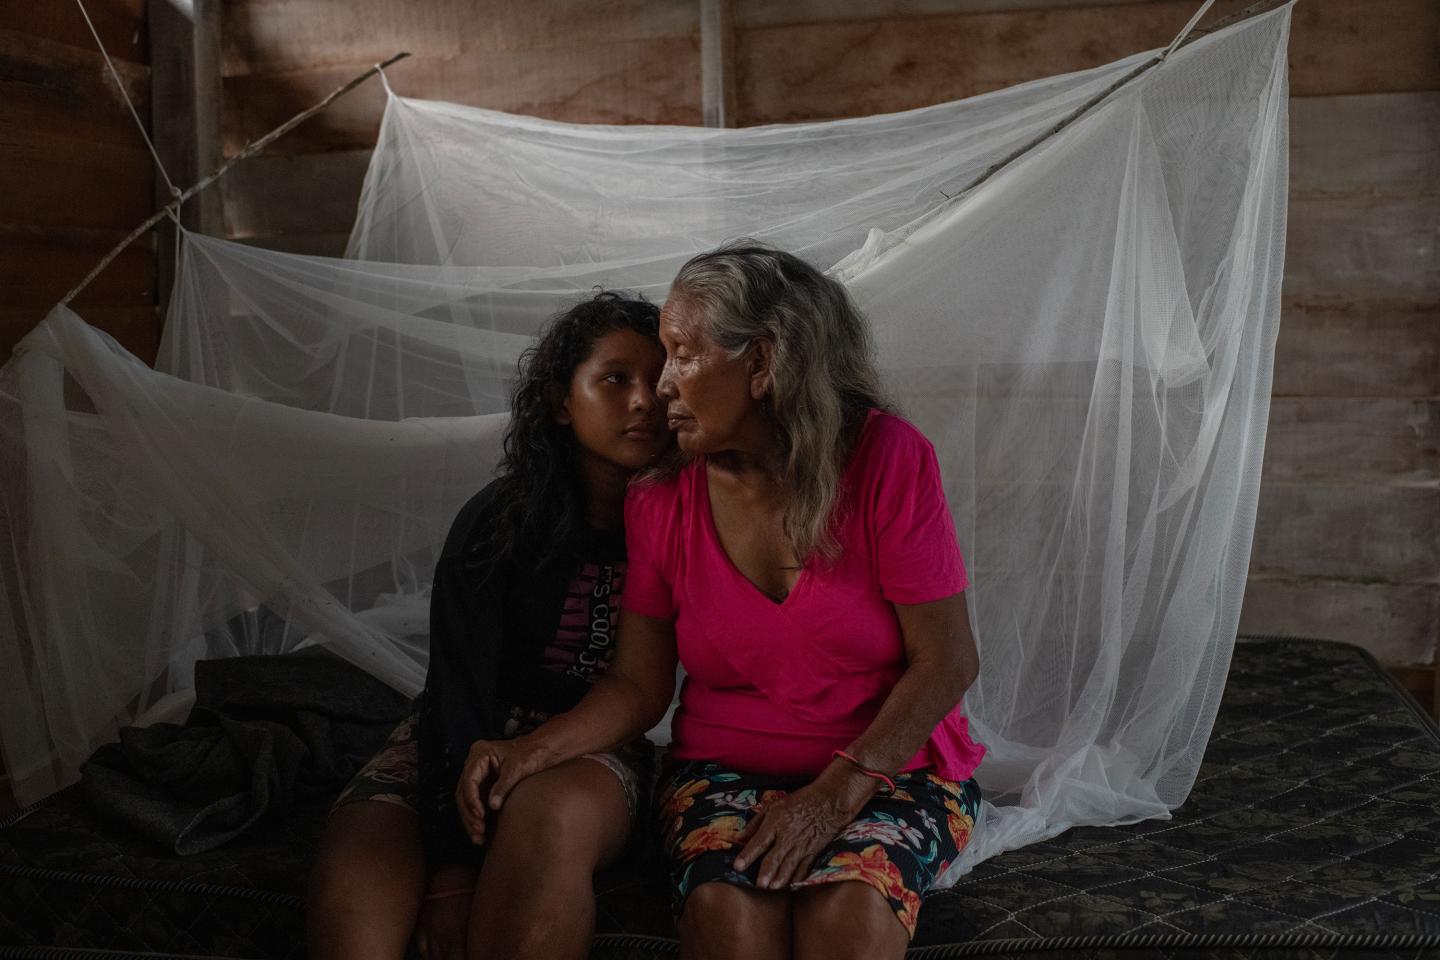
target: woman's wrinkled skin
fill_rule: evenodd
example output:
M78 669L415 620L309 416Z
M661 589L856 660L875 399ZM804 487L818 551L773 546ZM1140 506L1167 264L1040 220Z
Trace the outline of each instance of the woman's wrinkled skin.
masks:
M729 956L900 957L908 945L908 933L878 892L862 883L848 882L790 889L810 872L815 856L853 820L876 791L878 783L844 761L835 761L808 785L769 802L747 827L734 866L741 873L755 866L759 892L719 883L703 884L691 893L681 917L682 956L691 958ZM758 337L733 355L707 337L702 312L677 291L661 309L660 336L667 358L656 390L683 453L705 456L714 528L733 564L758 589L777 603L784 600L803 572L782 528L783 494L776 482L781 443L766 400L772 387L773 341ZM851 748L877 768L899 769L910 755L901 744L919 745L974 679L974 659L963 595L898 610L911 665L869 731Z

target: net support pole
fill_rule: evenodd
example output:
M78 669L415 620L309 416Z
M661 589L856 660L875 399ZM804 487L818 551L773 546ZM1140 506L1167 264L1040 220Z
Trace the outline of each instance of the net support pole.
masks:
M329 106L334 100L355 88L371 76L379 73L385 68L409 56L409 52L401 52L367 70L332 92L320 101L249 144L207 176L183 191L170 202L133 230L123 239L70 291L60 301L60 305L68 305L81 292L122 252L132 243L167 217L176 215L184 202L215 182L237 164L261 151L300 123Z

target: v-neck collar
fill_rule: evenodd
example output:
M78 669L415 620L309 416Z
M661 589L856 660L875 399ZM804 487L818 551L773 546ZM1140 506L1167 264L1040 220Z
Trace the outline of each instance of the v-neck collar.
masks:
M706 534L711 546L723 559L730 572L757 598L773 609L782 610L790 606L810 576L810 565L802 561L801 570L790 590L783 599L777 600L763 590L739 569L720 540L713 516L708 477L708 460L702 457L696 461L699 477L698 500Z

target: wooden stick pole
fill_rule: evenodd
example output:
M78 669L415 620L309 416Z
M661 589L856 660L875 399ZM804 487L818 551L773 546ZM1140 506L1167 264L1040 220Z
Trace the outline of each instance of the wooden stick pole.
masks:
M168 216L175 216L184 202L216 181L238 163L254 155L305 120L329 106L334 100L353 89L369 77L380 72L385 68L409 56L408 52L401 52L376 65L335 90L319 102L248 145L210 174L184 191L131 232L96 265L83 280L59 302L66 306L111 262L133 242Z

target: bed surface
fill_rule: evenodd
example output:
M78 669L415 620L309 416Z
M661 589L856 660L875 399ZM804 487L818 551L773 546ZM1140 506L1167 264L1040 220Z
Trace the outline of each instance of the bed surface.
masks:
M1195 789L1172 819L1118 828L1079 828L984 863L952 889L927 898L910 957L1298 957L1440 957L1440 730L1361 648L1322 641L1265 639L1238 643L1226 691ZM303 892L308 859L325 810L307 808L210 852L177 859L145 839L96 822L75 789L50 798L0 829L0 958L281 957L303 958ZM604 960L676 956L666 890L651 864L639 852L598 878L599 934L592 957Z

